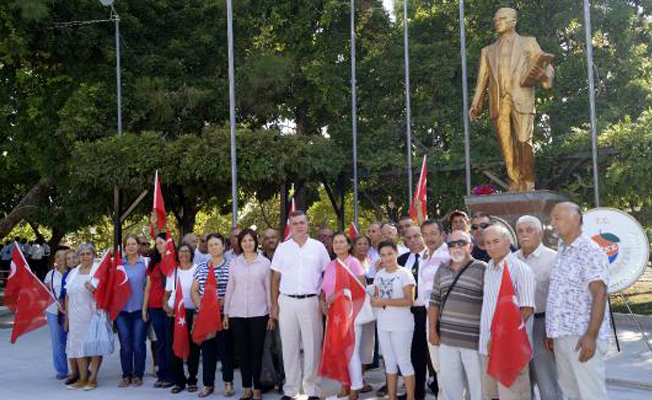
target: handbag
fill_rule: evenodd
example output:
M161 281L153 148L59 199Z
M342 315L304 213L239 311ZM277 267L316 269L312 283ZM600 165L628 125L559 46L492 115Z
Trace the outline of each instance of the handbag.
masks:
M376 320L376 312L371 304L371 299L370 295L366 292L364 302L355 319L354 325L362 325Z
M113 353L114 349L114 334L106 312L102 310L103 311L97 311L93 316L90 323L84 343L84 354L87 356L105 356Z
M461 270L457 275L453 281L446 294L442 299L437 319L437 335L440 335L441 320L441 316L443 312L444 307L449 295L452 291L458 280L465 271L475 260L473 259L467 263Z

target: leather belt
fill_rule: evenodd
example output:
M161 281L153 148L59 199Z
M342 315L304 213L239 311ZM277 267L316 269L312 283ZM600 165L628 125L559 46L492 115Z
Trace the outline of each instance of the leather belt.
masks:
M296 299L302 299L309 298L317 296L317 294L313 294L297 295L290 295L288 294L284 296Z

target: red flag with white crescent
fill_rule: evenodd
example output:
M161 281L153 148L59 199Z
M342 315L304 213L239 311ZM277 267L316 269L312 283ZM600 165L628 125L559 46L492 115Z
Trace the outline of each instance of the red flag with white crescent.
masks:
M186 313L180 279L178 277L176 284L174 310L175 308L175 322L173 336L173 350L175 355L179 358L185 360L188 358L190 351L190 347L189 336L187 326Z
M205 284L204 291L200 304L199 310L195 317L194 324L192 331L192 338L195 343L199 345L210 336L214 334L222 329L222 323L220 305L218 301L217 286L213 265L210 262L207 279Z
M341 261L337 260L336 264L334 300L329 307L323 344L321 361L319 369L320 375L340 382L344 385L350 385L351 381L348 369L348 365L351 359L355 344L354 322L356 317L363 305L367 293L359 281Z
M424 154L421 171L419 179L413 198L415 199L419 199L421 203L421 211L424 219L427 219L427 170L426 157ZM417 219L417 213L415 208L415 204L413 201L409 214L410 218L416 221Z
M95 290L92 294L96 301L96 305L97 309L107 310L111 301L113 290L111 279L113 273L112 266L111 252L107 251L102 258L93 276L94 280L98 283Z
M358 230L354 223L352 222L349 227L349 231L348 231L350 239L353 240L357 237L358 231Z
M112 298L108 310L112 321L114 321L125 306L131 294L131 290L129 280L123 262L122 258L117 248L114 252L112 263Z
M11 343L15 343L18 337L37 329L47 324L47 321L44 313L46 308L56 301L53 295L43 283L34 274L29 267L18 243L14 243L12 258L10 265L10 272L5 289L5 295L3 301L14 314L14 321L11 338Z
M505 262L503 269L502 280L491 327L491 339L487 374L507 387L511 386L521 371L529 362L532 356L532 350L518 304L507 263Z
M286 225L284 231L283 241L287 241L291 237L290 222L290 218L288 217L286 221ZM294 198L292 198L291 203L290 209L288 214L292 213L292 212L296 211L296 206Z
M161 263L161 270L166 276L170 276L174 271L177 266L177 257L176 252L175 243L169 231L170 230L166 230L166 246L165 253L162 258Z
M158 171L158 169L155 174L154 194L152 212L156 213L156 223L158 227L158 231L160 232L164 230L166 225L166 214L164 202L161 187ZM156 235L153 223L150 222L150 234L153 239Z

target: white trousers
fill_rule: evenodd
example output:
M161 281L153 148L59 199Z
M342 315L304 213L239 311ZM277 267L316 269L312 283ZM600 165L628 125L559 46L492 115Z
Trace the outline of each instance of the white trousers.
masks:
M363 388L363 378L361 356L360 356L362 345L361 347L362 341L363 325L354 325L355 339L355 343L354 348L348 367L349 374L351 382L351 390L359 390Z
M378 338L380 347L382 351L385 366L386 374L396 374L400 371L404 377L414 375L414 369L411 362L411 349L413 329L402 331L386 331L378 330Z
M555 359L554 355L547 351L544 343L545 335L545 318L530 318L534 320L532 348L533 346L533 358L530 364L530 372L533 391L535 385L538 387L541 400L563 400L563 395L558 383L557 371Z
M376 322L372 321L361 326L362 330L360 356L362 364L372 364L374 356L375 338L376 326Z
M441 368L438 374L440 384L444 399L451 400L460 400L464 398L463 394L468 382L467 397L473 400L482 400L482 364L479 351L441 344L439 347L439 356L441 360Z
M574 350L580 338L579 336L565 336L554 339L554 351L557 368L559 383L564 394L569 400L607 400L605 368L604 357L608 350L609 345L607 341L603 340L597 340L596 351L593 357L589 360L583 363L579 361L579 351Z
M283 389L286 396L294 397L299 394L302 386L305 394L309 396L320 396L320 380L318 376L318 370L320 361L323 332L322 314L320 310L318 296L302 299L296 299L283 295L279 295L279 325L281 337L284 369L286 380ZM304 352L303 373L303 382L301 378L301 368L300 352L301 344Z

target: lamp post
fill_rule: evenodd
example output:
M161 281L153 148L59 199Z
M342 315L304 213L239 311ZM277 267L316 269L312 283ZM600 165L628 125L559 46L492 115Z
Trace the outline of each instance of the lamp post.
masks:
M228 69L229 91L230 134L230 142L231 147L230 151L231 163L232 191L232 225L236 226L238 219L237 177L237 161L236 152L235 129L235 90L234 67L234 55L233 32L233 15L232 0L226 0L227 6L227 29L228 51Z

